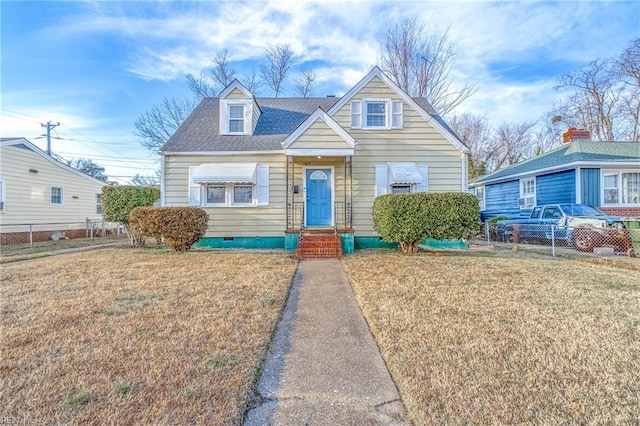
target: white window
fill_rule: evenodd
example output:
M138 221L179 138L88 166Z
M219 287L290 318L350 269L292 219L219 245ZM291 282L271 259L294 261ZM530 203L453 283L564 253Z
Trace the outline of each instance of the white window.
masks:
M520 179L520 190L519 207L522 209L533 208L536 204L536 177L529 177L531 178Z
M62 187L51 187L50 190L50 204L53 205L62 205L63 203L64 196L64 192Z
M206 204L209 205L219 204L224 205L226 201L226 190L225 185L207 185L206 188Z
M366 113L366 122L365 127L370 128L383 128L387 127L387 103L383 101L365 101Z
M249 204L253 202L253 185L239 185L237 184L233 186L233 199L232 204Z
M4 180L1 180L0 178L0 212L5 211L5 185Z
M248 135L252 133L253 115L253 99L220 99L219 124L219 129L220 135Z
M244 133L244 105L229 105L229 110L228 114L229 120L229 133Z
M408 193L412 192L412 185L391 185L391 192L392 194L403 193Z
M96 214L102 214L102 206L101 193L97 193L96 196Z
M387 98L366 98L359 101L355 101L351 103L351 128L374 129L398 129L403 127L403 105L402 101L393 101Z
M476 187L476 196L478 199L479 203L480 211L484 211L485 209L485 187L483 186L478 186L480 187Z
M249 183L219 182L221 183L194 183L194 175L200 166L190 166L189 171L189 204L208 207L230 207L234 206L247 207L269 205L269 165L256 165L256 171L255 184ZM231 165L225 163L224 166Z
M375 166L375 197L382 195L393 193L424 192L428 192L428 166L414 163L387 163L389 164Z
M602 195L603 205L640 205L640 172L624 171L603 171L602 186Z

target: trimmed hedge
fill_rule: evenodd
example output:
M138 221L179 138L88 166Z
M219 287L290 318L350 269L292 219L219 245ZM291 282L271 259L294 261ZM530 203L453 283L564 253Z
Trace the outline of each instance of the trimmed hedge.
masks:
M140 235L143 241L147 238L154 237L159 242L164 239L174 251L187 251L200 239L205 235L208 225L208 215L202 208L194 207L137 207L129 214L129 223L132 231Z
M473 194L458 192L432 193L389 194L378 197L374 200L373 211L373 219L375 228L385 242L400 243L403 253L416 252L418 244L427 237L439 240L460 239L470 238L476 234L480 226L480 213L477 199Z
M122 223L131 240L131 245L135 247L141 246L143 242L139 236L129 228L129 216L133 209L142 206L152 206L160 197L160 190L152 187L132 186L103 186L101 198L103 206L102 214L104 219L108 221Z

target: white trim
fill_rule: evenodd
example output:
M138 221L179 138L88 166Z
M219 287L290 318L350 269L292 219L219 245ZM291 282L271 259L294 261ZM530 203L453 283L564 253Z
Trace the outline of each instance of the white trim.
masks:
M361 130L390 130L392 122L392 110L391 112L392 105L391 98L361 98ZM368 115L367 106L369 104L385 104L385 109L384 116L385 122L384 126L367 126Z
M64 200L64 187L62 186L55 186L51 185L49 191L49 205L52 206L63 206L65 205ZM53 196L52 191L55 188L60 189L60 198L61 202L59 203L53 203L52 200Z
M479 182L472 182L468 185L472 187L481 185L501 183L515 180L522 176L528 176L534 174L537 176L551 172L562 171L575 169L576 167L585 166L589 168L624 167L630 167L640 166L640 162L626 161L611 162L593 161L575 161L577 162L566 163L541 169L531 170L498 178L494 180L490 179Z
M271 155L284 154L284 150L278 149L280 150L262 151L204 151L182 152L168 152L164 151L160 152L161 155L174 156L223 156L246 155Z
M251 99L253 99L253 94L243 85L235 78L228 86L221 91L218 97L220 98L224 98L228 95L235 89L237 89L246 96Z
M345 130L330 116L325 111L320 108L318 108L315 112L308 117L297 127L295 131L286 138L283 143L285 150L293 143L311 126L319 119L325 123L329 127L342 139L351 147L355 148L356 144L356 140Z
M537 192L537 179L536 175L529 175L528 177L524 177L519 179L519 209L527 209L536 206ZM533 193L523 193L523 183L533 181ZM524 203L520 203L521 198Z
M606 169L600 168L600 206L603 207L630 208L640 207L640 202L636 203L622 203L621 201L623 197L622 176L623 173L629 173L640 174L640 169ZM604 196L604 177L605 173L617 175L617 185L618 203L605 203Z
M219 125L219 135L252 135L252 129L253 107L254 103L252 99L227 99L219 98L219 110L220 114ZM230 116L229 111L232 106L243 106L243 132L230 132Z
M578 205L582 203L582 198L581 187L582 189L581 180L581 168L577 167L576 169L575 167L575 201Z
M462 171L461 182L461 191L463 192L467 192L469 186L468 183L468 155L470 154L462 152L461 155L461 162L462 160L461 167Z
M90 181L99 184L106 187L107 183L96 179L60 162L48 155L43 151L25 138L19 138L10 140L0 141L0 146L10 146L23 144L35 153L48 161L61 168L77 175Z
M367 84L376 76L380 79L401 98L407 104L414 110L427 122L433 127L448 141L459 150L463 152L469 152L469 150L453 133L449 131L436 120L421 107L416 102L381 71L379 67L374 66L371 71L350 90L335 104L328 110L328 114L332 116L342 108L348 102Z
M284 153L288 156L340 156L338 157L347 156L354 156L356 150L347 148L345 149L322 149L320 148L316 149L310 148L301 148L299 149L286 149Z
M308 219L307 210L307 182L306 173L307 169L324 170L331 170L331 206L330 204L331 212L331 222L330 226L335 226L335 213L334 209L335 203L335 166L303 166L303 191L304 207L305 211L304 220L305 221L304 225L307 226L307 217Z
M481 212L486 210L486 186L482 185L475 188L476 190L475 194L480 203L479 207ZM482 188L482 198L481 200L478 196L477 192L479 188Z
M166 190L165 169L166 165L165 167L166 158L164 153L160 153L160 169L161 173L160 192L161 192L160 197L160 206L164 207L166 204L166 198L165 194Z

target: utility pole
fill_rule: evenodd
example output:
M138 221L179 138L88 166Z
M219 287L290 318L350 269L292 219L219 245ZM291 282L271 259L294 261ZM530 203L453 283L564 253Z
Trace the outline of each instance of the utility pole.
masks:
M47 139L47 153L50 157L51 155L51 130L56 127L60 125L60 122L59 122L55 124L51 123L51 121L49 121L45 124L41 123L41 127L46 127L47 129L47 135L46 133Z

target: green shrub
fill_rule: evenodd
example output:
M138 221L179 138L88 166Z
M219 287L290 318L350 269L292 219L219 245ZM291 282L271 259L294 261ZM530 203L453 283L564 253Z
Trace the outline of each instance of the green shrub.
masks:
M142 206L152 206L160 197L160 192L157 188L136 186L103 186L101 198L103 206L103 218L108 221L122 223L131 240L131 245L137 247L144 244L144 240L134 232L132 232L129 226L129 216L133 209Z
M480 226L480 214L477 199L473 194L458 192L446 192L444 193L424 193L392 194L380 196L375 199L373 209L373 218L375 228L384 241L400 243L403 252L415 252L419 243L426 238L432 238L441 240L469 238L476 234Z
M208 225L208 215L203 209L196 207L138 207L133 210L129 216L130 225L133 231L141 236L143 240L150 237L155 237L158 241L165 240L174 251L185 251L190 249L192 245L205 235Z

